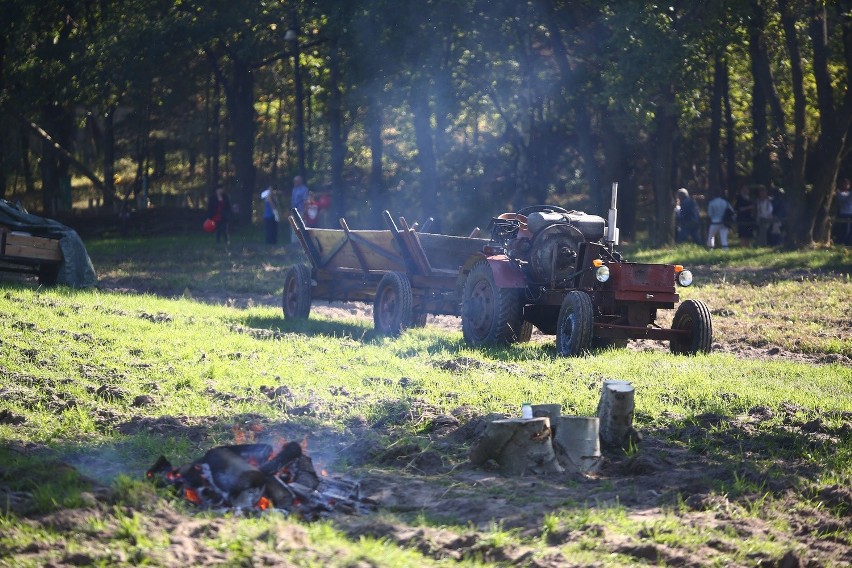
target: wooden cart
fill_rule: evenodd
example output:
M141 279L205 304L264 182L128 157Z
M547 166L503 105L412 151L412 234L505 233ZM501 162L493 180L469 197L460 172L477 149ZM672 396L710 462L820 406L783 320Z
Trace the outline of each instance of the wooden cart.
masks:
M63 255L59 244L60 240L36 236L18 231L12 231L5 227L0 227L0 271L24 273L37 275L41 284L51 286L56 284L60 266L63 261Z
M419 232L400 216L398 225L386 210L383 215L388 228L384 230L351 230L345 220L340 218L341 229L323 229L306 227L298 211L293 208L289 221L311 263L310 267L298 264L290 268L285 277L282 306L285 318L308 318L312 300L373 302L375 330L393 336L408 327L424 325L427 314L460 315L465 273L469 272L471 262L490 240L473 236L463 237Z

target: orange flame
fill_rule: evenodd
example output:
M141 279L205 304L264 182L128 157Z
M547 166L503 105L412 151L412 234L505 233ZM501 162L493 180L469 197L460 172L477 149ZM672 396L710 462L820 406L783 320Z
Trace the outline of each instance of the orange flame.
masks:
M271 503L269 499L264 496L261 496L261 497L255 505L259 509L264 511L268 509L271 505Z
M200 505L202 501L196 491L190 488L185 488L185 495L186 499L195 504Z
M234 442L237 444L242 444L246 443L247 437L245 433L240 426L236 425L233 428L233 432Z

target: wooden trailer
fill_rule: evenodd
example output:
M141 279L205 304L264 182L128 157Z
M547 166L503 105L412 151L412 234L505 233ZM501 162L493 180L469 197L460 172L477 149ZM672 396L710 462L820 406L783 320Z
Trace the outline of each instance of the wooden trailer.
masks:
M424 325L428 314L460 315L464 279L472 264L489 240L475 237L479 230L466 237L420 232L400 216L398 225L386 210L383 214L388 229L382 230L352 230L344 219L340 219L341 229L307 228L297 210L292 209L289 221L312 265L297 264L289 269L285 277L282 306L285 318L308 318L312 300L369 302L373 304L375 330L393 336L408 327Z
M19 231L12 231L5 227L0 227L0 270L7 272L17 272L37 275L40 283L49 286L56 285L60 265L63 261L63 256L58 239L46 238Z

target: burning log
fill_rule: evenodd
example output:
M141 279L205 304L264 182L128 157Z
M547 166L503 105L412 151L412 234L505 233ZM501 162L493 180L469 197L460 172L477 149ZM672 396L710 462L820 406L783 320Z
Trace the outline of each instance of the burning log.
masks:
M373 504L360 498L360 490L357 483L338 481L329 484L333 491L329 493L319 491L322 481L315 471L312 460L303 453L300 443L290 442L275 453L269 444L241 444L215 447L206 452L202 458L180 467L175 467L162 455L145 475L154 482L174 487L190 502L203 507L263 511L273 509L295 513L309 521L322 514L338 510L350 513L367 512Z

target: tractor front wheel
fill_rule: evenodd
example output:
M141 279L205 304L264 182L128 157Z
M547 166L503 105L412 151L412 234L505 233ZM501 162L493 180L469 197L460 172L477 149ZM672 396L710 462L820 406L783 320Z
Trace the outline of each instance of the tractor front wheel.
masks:
M673 318L672 330L686 330L689 334L680 335L670 341L670 351L675 354L695 355L701 353L710 353L712 345L712 325L710 311L706 304L699 300L688 299L680 304Z
M575 290L568 293L564 299L559 314L557 324L556 345L558 354L562 356L575 356L589 351L592 343L593 327L593 307L591 298L588 294Z

